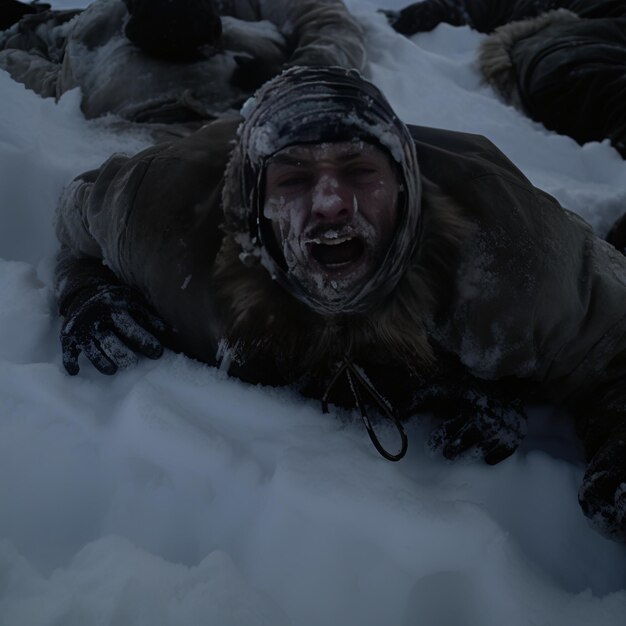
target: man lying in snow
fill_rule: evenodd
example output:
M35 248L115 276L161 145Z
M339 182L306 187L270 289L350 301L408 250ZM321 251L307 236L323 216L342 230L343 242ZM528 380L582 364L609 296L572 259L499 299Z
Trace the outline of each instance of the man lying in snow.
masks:
M77 86L82 90L81 109L88 119L112 113L134 122L185 122L210 119L228 110L234 113L256 88L283 68L293 65L334 65L362 70L365 59L362 30L340 0L151 0L95 0L85 11L50 11L27 17L0 35L0 68L7 70L13 78L45 97L57 97Z
M481 43L478 60L481 72L485 79L507 103L513 104L531 118L543 124L546 128L572 137L580 144L608 139L622 157L626 159L626 2L624 2L624 18L582 19L570 12L563 10L550 12L536 18L515 22L501 27Z
M514 105L531 118L545 125L548 129L570 136L580 143L608 139L622 157L626 156L626 0L525 0L498 2L483 0L425 0L389 17L393 27L400 32L407 34L433 29L440 21L458 25L467 24L482 32L495 32L480 44L478 63L482 76L506 102ZM543 12L554 7L567 7L570 11L562 10Z
M398 459L380 445L366 409L377 408L404 434L398 418L430 406L458 384L444 423L431 440L449 458L472 451L492 464L512 453L524 433L524 417L516 393L566 404L575 412L590 461L579 496L584 511L604 534L626 541L626 257L594 235L587 224L536 187L485 137L401 123L380 91L353 71L336 68L292 68L263 86L242 110L243 118L216 120L188 137L149 148L132 157L114 155L101 168L78 177L65 189L58 207L56 229L62 246L56 270L64 365L70 374L78 373L78 357L83 352L101 372L111 374L135 360L134 350L156 359L165 344L250 382L293 386L325 403L356 404L362 411L373 442L387 458Z
M613 17L626 17L626 0L422 0L411 4L399 11L382 11L388 18L391 25L396 31L409 36L417 33L430 31L443 22L456 26L468 25L473 29L483 33L490 33L499 26L515 21L538 16L546 12L562 8L567 9L584 18Z

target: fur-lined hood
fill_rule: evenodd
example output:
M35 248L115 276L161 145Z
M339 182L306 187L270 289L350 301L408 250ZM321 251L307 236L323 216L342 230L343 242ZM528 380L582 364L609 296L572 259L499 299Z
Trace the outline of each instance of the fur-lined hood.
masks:
M451 284L449 280L440 280L464 234L460 218L431 183L422 187L413 138L378 89L355 73L337 68L292 68L264 87L244 109L244 118L226 173L222 201L227 235L216 263L216 281L225 305L226 341L236 361L243 365L257 358L269 359L287 380L328 368L348 354L355 362L365 362L373 358L379 363L402 363L402 367L421 372L434 361L424 325L439 299L434 284ZM388 252L372 276L359 286L356 295L340 293L334 301L308 292L282 264L268 239L272 236L260 205L266 157L293 143L337 141L337 137L373 141L385 148L397 165L402 181L399 219Z
M292 382L308 375L326 378L347 353L357 364L371 362L396 366L416 374L423 374L434 366L434 352L428 336L427 321L434 317L438 306L450 296L446 291L452 288L462 243L473 230L473 226L461 216L461 210L451 198L445 196L433 183L423 180L422 209L422 224L419 241L404 274L393 291L383 300L364 313L326 316L316 312L293 296L274 280L264 266L260 255L243 254L240 242L248 233L230 233L226 236L216 262L215 277L225 324L224 335L225 346L244 378L259 378L246 375L246 363L265 363L285 382Z
M310 308L325 315L363 312L370 309L374 300L382 300L396 285L410 262L410 258L419 236L421 195L419 169L413 140L407 127L396 115L382 93L371 83L365 80L355 71L336 67L318 68L293 67L264 85L242 109L244 119L239 129L239 137L225 175L224 205L226 229L240 235L238 242L245 253L260 256L263 264L279 284ZM281 251L277 250L268 220L264 217L262 203L265 168L268 158L280 150L293 144L334 142L361 140L375 143L389 154L401 179L398 220L387 255L368 279L353 290L321 295L312 293L293 272L288 269Z

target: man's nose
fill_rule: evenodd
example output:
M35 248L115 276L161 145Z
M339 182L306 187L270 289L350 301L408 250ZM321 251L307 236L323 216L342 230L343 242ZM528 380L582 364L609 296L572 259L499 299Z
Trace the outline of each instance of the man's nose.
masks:
M351 219L354 213L354 194L334 176L323 175L319 180L313 189L312 206L312 212L314 216L323 221L338 221Z

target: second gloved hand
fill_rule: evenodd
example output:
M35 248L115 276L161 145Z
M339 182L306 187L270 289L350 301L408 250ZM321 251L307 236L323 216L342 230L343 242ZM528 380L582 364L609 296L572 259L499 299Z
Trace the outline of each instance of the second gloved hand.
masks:
M468 389L461 395L458 414L446 420L431 434L428 443L431 448L442 453L448 460L463 456L477 456L490 465L496 464L512 455L527 433L527 418L521 401L517 399L501 398L495 395L485 393L478 389Z
M102 374L113 375L118 369L134 364L137 360L137 353L153 359L159 358L163 352L163 347L158 338L167 330L165 323L150 312L143 298L132 288L122 285L97 284L87 287L81 290L72 297L71 302L64 307L64 318L60 335L63 354L63 364L69 374L74 375L79 371L78 358L81 351Z
M612 539L626 542L626 432L613 437L602 446L591 459L586 471L578 494L579 502L584 513L590 520L593 526L602 534Z
M445 3L434 0L424 0L411 4L399 11L393 11L381 10L380 12L385 14L392 28L399 33L409 36L419 32L427 32L432 30L443 21L449 21L446 19Z

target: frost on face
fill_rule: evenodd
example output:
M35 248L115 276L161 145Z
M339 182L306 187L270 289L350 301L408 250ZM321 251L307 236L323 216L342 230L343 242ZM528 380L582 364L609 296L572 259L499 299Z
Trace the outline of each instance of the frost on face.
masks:
M359 139L348 142L328 142L312 145L292 146L274 157L268 165L263 217L269 221L286 266L286 272L292 283L315 300L334 307L356 296L378 269L389 249L396 223L397 199L397 179L387 151Z
M355 214L348 223L337 225L309 224L305 199L301 197L290 201L281 196L269 197L264 208L264 217L272 221L274 232L280 245L287 268L287 272L313 296L328 302L333 302L344 298L355 291L371 270L373 263L373 253L377 240L375 227L356 211L358 204L355 197L353 203ZM346 272L334 273L316 260L312 253L312 245L323 243L330 245L335 242L339 244L352 238L358 238L365 243L365 257L362 262L353 265ZM313 191L313 206L331 206L337 199L336 194L327 192L334 189L332 182L320 180Z
M337 190L339 187L339 182L336 177L325 174L326 175L321 176L313 191L312 198L312 206L313 210L320 209L330 209L339 202L341 202L341 197L337 194Z

